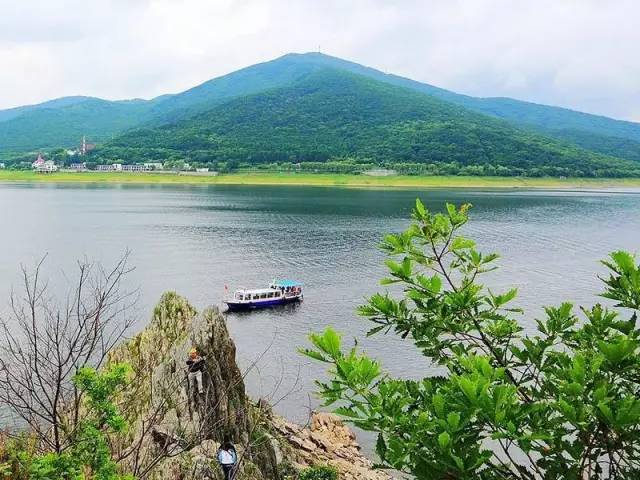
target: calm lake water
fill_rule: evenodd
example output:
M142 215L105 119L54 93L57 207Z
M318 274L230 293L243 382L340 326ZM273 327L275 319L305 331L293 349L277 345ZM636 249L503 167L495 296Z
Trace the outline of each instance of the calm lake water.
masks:
M597 262L614 249L640 250L640 191L577 192L448 190L377 190L301 187L216 186L132 186L0 185L0 297L8 299L11 287L19 284L19 264L31 266L47 252L46 275L60 292L73 272L74 261L85 256L109 264L129 248L135 271L128 279L129 287L140 287L139 328L143 327L162 291L173 289L186 296L198 308L221 303L224 285L260 287L275 277L291 277L306 283L305 302L298 306L246 314L228 314L228 323L237 343L239 361L244 368L260 358L248 381L250 394L281 400L275 408L293 420L305 422L309 407L318 404L312 395L314 378L322 377L324 369L303 359L295 350L305 345L308 333L332 324L348 338L359 337L361 346L382 361L386 369L396 375L420 377L428 373L429 366L407 343L390 336L362 340L369 325L353 313L364 297L382 289L377 282L384 275L383 256L376 248L383 234L405 229L415 197L420 197L432 210L442 208L444 202L473 202L473 218L465 233L477 240L482 250L502 253L501 268L487 280L496 289L517 286L521 292L517 303L528 311L521 321L530 328L541 304L554 304L566 299L585 304L595 303L599 287L596 274L603 271ZM6 311L6 301L0 302L0 311Z

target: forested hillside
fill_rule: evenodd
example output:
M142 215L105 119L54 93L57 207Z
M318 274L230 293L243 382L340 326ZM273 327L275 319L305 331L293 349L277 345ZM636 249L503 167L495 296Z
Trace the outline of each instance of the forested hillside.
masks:
M578 129L568 129L553 131L548 131L541 129L540 132L547 135L562 139L567 142L572 143L588 150L635 161L640 163L640 142L620 137L602 135L597 133Z
M313 159L323 162L337 155L361 156L378 163L407 163L406 172L429 173L423 165L437 162L454 166L437 172L453 173L460 169L452 164L509 166L536 174L591 174L604 171L627 175L636 168L613 158L640 162L640 124L505 98L474 98L319 53L288 54L272 61L257 64L211 80L179 94L166 95L152 99L113 102L89 97L66 97L37 105L0 111L0 157L9 158L11 153L75 146L83 134L91 141L104 144L102 158L117 157L129 163L146 158L187 158L204 164L239 156L234 161L282 161L282 159ZM287 138L279 138L283 130L271 131L267 125L269 119L263 118L262 124L250 125L226 111L227 108L239 108L259 117L269 117L266 105L252 105L258 94L270 99L274 90L288 88L296 93L302 82L313 82L318 72L328 69L338 72L355 74L378 82L378 94L390 92L379 86L400 87L415 92L411 102L435 105L429 100L440 99L439 108L447 112L439 116L432 111L417 120L412 116L401 118L406 111L390 112L395 106L389 105L385 114L395 121L384 121L363 105L358 123L339 115L332 122L313 116L321 113L316 103L306 117L297 104L294 109L300 123L311 120L324 126L318 130L304 123L286 126ZM448 115L461 115L466 108L466 118L475 118L473 122L455 123L455 128L445 122L454 121ZM203 123L220 138L203 140ZM503 146L488 147L498 143L493 135L507 134ZM254 138L268 131L273 136L272 143ZM194 142L191 146L175 141L174 134ZM156 138L159 126L173 139ZM123 140L108 143L113 138L135 128ZM472 172L476 174L494 173L494 166ZM393 130L402 127L399 138L388 138ZM274 110L274 126L283 112ZM321 111L332 117L331 104ZM126 148L127 158L113 148ZM518 158L504 159L504 155L518 154ZM489 117L502 119L504 122L492 121ZM339 137L349 129L349 137ZM365 131L351 132L357 126ZM331 96L323 100L329 102L335 101ZM437 129L435 119L443 122ZM508 129L504 121L517 129ZM467 115L476 111L476 118ZM142 153L140 145L149 150Z
M229 101L195 117L162 127L136 130L109 142L93 155L97 161L181 158L192 162L209 163L234 160L256 164L278 162L320 162L345 157L384 166L421 166L424 173L442 173L450 167L454 169L465 168L465 173L511 175L524 174L541 175L612 176L638 174L640 169L637 164L597 154L535 134L516 129L502 121L478 114L435 98L358 75L327 68L314 72L291 86Z
M111 139L113 135L139 124L148 114L150 106L146 101L124 101L114 102L93 98L83 98L73 97L77 101L66 101L62 99L49 103L6 112L12 112L14 116L5 115L6 119L2 121L2 112L0 112L0 151L18 151L56 147L70 147L78 145L82 136L86 135L92 142L103 142Z
M91 97L77 96L72 96L68 97L63 97L51 100L38 104L22 106L1 110L0 111L0 122L15 118L25 113L45 109L55 109L62 108L84 102L88 100L96 100Z
M237 97L249 95L292 84L311 73L326 68L323 64L305 56L286 55L272 61L261 63L215 78L179 94L167 96L153 100L151 125L171 123L210 109L224 102Z
M274 60L254 65L208 81L195 87L175 95L164 95L147 101L143 100L121 101L115 102L89 97L66 97L38 104L4 110L0 110L0 152L16 152L46 148L69 147L77 145L80 137L85 134L92 142L103 142L133 127L154 126L172 123L210 109L230 99L248 95L291 84L308 74L326 67L313 57L292 55L286 55Z
M464 107L477 112L503 119L515 126L539 132L552 137L575 144L589 150L632 160L638 160L638 149L640 145L630 147L629 142L620 142L620 138L640 143L640 123L617 120L558 107L538 104L507 98L496 97L490 98L480 98L464 95L396 75L390 74L349 61L317 53L306 54L291 54L282 58L295 58L298 63L309 65L322 65L349 71L387 83L412 89Z

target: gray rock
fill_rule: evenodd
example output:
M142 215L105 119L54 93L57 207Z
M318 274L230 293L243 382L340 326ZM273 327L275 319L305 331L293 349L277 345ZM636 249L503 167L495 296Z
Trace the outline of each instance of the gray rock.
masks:
M125 450L139 441L141 454L135 458L139 469L160 459L148 478L158 480L197 478L220 479L222 475L215 459L219 445L226 440L235 443L240 461L236 480L281 480L280 466L284 464L298 468L318 464L331 464L341 472L341 478L359 480L387 480L387 473L373 470L371 462L361 455L353 433L334 415L319 412L313 415L310 428L304 428L286 421L274 413L265 400L254 404L247 398L242 374L236 363L236 347L229 334L224 317L214 307L197 314L185 299L173 293L166 293L154 311L154 317L149 326L132 339L122 344L109 358L110 362L129 362L135 371L134 389L124 395L124 401L133 407L128 411L129 435L120 447ZM188 351L195 346L201 355L206 357L206 367L203 374L204 394L198 394L186 381L185 363Z

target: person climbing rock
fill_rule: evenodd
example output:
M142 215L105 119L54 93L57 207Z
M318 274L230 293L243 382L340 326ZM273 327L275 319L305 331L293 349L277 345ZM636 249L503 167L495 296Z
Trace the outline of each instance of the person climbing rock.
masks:
M237 453L235 448L232 443L227 441L219 448L216 456L217 460L221 467L223 471L225 480L233 480L235 474L235 470L237 462Z
M189 353L189 357L186 362L187 366L189 386L193 385L195 380L197 388L198 393L200 394L204 393L203 387L202 374L205 364L205 357L201 357L198 353L196 348L192 348Z

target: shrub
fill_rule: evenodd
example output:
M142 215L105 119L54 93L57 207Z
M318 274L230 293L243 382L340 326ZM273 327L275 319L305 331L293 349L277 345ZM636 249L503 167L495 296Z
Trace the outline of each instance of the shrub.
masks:
M301 472L299 476L299 480L338 480L338 475L337 470L329 466L322 465L318 466L314 466L306 469Z
M53 452L37 453L37 446L29 436L23 436L3 442L0 452L0 475L15 480L52 480L57 479L80 480L91 478L97 480L134 480L131 476L120 474L110 448L109 435L123 433L126 425L113 401L113 397L122 386L126 385L130 369L126 364L114 364L106 371L98 372L94 369L86 367L80 370L74 377L75 386L85 395L84 405L90 413L80 423L69 450L59 453Z
M517 289L496 293L478 282L483 274L495 269L496 254L484 254L477 250L474 241L461 235L459 230L467 223L469 206L448 205L445 213L431 214L419 200L413 213L414 223L403 233L386 236L382 248L392 257L386 261L390 275L382 283L403 286L403 298L395 298L389 293L375 295L358 311L375 325L369 333L392 332L411 341L433 363L441 366L446 375L428 377L418 381L395 379L384 373L379 363L355 349L343 353L340 335L331 329L310 337L315 348L304 353L331 366L331 381L318 384L326 404L341 403L336 411L361 428L379 433L376 449L382 464L422 479L640 479L640 330L636 324L640 307L640 267L632 255L618 250L603 263L609 271L602 296L613 302L611 307L598 304L575 311L572 303L546 307L534 334L525 334L516 318L523 312L512 305Z

